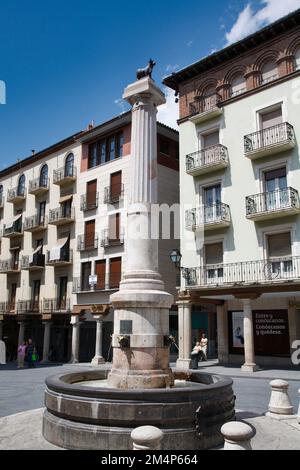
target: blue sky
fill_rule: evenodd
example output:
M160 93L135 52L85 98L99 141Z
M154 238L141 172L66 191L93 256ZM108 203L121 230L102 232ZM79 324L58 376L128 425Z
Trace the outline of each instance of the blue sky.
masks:
M110 2L95 0L0 0L0 81L5 82L7 92L6 105L0 105L0 170L31 154L32 149L38 151L86 127L93 120L98 124L120 113L123 107L115 102L121 98L124 87L135 79L135 69L145 65L151 56L157 61L154 77L159 84L164 76L177 69L187 65L234 41L300 6L300 0L252 0L211 0L207 2L196 0L171 0L133 1L117 0ZM161 112L161 119L170 124L176 119L176 108L173 95L168 93L168 103Z

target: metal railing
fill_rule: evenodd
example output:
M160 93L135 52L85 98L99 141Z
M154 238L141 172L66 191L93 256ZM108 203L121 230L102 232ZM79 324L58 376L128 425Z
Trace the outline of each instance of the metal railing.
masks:
M216 93L211 95L207 96L196 97L194 102L190 103L189 105L189 109L190 115L195 115L211 111L219 107L220 101L221 103L222 97L218 94Z
M51 251L47 251L46 262L48 264L54 265L60 263L72 263L73 261L73 250L64 248L63 247L60 251L60 255L59 259L51 260L50 258L51 254Z
M267 192L246 197L246 212L247 216L251 216L257 214L268 212L272 212L279 211L283 209L300 209L300 203L298 191L294 188L288 187L289 188L280 189L273 191Z
M28 217L25 218L23 227L24 231L32 229L39 227L46 227L47 225L48 220L47 216L43 216L39 215L36 214L36 215Z
M228 163L228 152L227 147L220 144L218 144L190 154L186 156L186 170L190 171L210 165L217 164L223 162Z
M86 194L81 196L81 200L80 207L81 211L86 211L93 210L98 208L99 198L99 193L97 192L98 193Z
M0 261L0 273L3 273L15 271L18 272L20 269L20 263L18 260L8 259L9 260Z
M14 225L7 227L5 224L3 230L3 235L4 237L15 234L19 234L22 235L23 233L23 226L22 221L18 221L13 224Z
M182 273L186 286L201 286L205 287L211 285L216 286L229 285L240 286L261 283L268 283L277 281L300 280L300 257L283 257L279 258L274 258L267 260L250 261L244 262L225 264L219 264L193 268L183 268Z
M23 256L21 260L21 269L26 270L32 267L45 267L45 256L44 254L36 253L34 255L30 256Z
M262 76L261 83L263 85L264 85L272 82L278 79L279 78L279 74L277 73L267 78L263 78Z
M222 221L230 223L231 221L230 209L229 205L222 203L218 203L208 206L204 206L197 209L196 208L188 211L186 211L186 229L194 229L201 226L201 225L217 223Z
M246 156L250 152L258 151L277 145L288 142L295 143L295 136L294 129L292 125L286 122L278 125L273 126L269 128L255 132L244 137L244 148Z
M105 188L104 193L104 203L107 204L113 204L119 202L120 200L124 195L124 184L119 183L121 184L112 185L108 187Z
M2 314L6 313L7 309L7 303L5 302L0 302L0 313Z
M96 235L92 237L90 236L80 235L82 236L78 236L77 243L77 247L78 251L94 250L98 248L98 242L99 244L98 238Z
M43 312L45 313L49 313L70 312L71 308L71 302L69 298L55 299L51 298L53 299L44 299L43 302Z
M49 223L60 222L58 221L66 219L73 220L75 219L75 209L74 207L68 208L63 207L59 207L57 208L49 211Z
M39 301L29 300L25 300L27 301L18 301L17 304L17 313L22 313L20 314L29 313L39 313L41 310L41 306Z
M73 293L94 292L111 290L120 288L119 285L122 278L122 273L115 273L108 275L104 278L100 279L96 285L89 285L89 279L73 278Z
M121 229L119 234L114 233L110 232L111 231L107 229L102 232L101 239L101 247L105 247L105 248L109 247L120 246L124 244L124 231L125 230Z
M29 193L35 192L36 191L40 189L49 189L49 178L43 178L39 177L29 181Z
M231 91L230 97L232 98L238 96L243 95L241 94L246 93L247 89L247 87L244 87L236 91Z
M10 189L8 190L7 197L7 202L10 202L16 198L25 198L26 194L26 188L22 188L16 187L17 188Z
M53 175L53 184L58 183L66 179L70 178L75 179L76 177L77 172L77 168L76 167L72 165L73 166L65 166L56 170L54 170Z

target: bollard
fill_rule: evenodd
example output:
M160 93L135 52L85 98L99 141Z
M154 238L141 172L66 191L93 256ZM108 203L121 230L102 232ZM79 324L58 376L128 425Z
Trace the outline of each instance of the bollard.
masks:
M293 415L293 407L291 404L288 393L289 383L283 380L274 380L270 382L271 390L271 395L270 402L268 408L269 413L277 415Z
M297 417L297 421L300 426L300 402L299 405ZM300 396L300 388L298 391L298 392Z
M161 446L163 437L163 432L159 429L155 427L151 426L144 426L136 428L132 431L131 436L133 443L133 450L161 450Z
M254 435L254 431L248 424L241 422L228 422L222 426L221 431L225 441L224 450L252 450L251 444L251 440Z

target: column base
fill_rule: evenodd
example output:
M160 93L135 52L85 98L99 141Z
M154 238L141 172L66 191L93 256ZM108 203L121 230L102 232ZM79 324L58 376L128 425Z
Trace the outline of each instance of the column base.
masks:
M165 370L156 370L134 371L130 370L124 371L122 370L112 369L108 376L108 381L110 385L114 388L123 389L151 389L170 388L174 386L174 377L171 369Z
M96 356L92 359L91 364L96 366L99 365L104 364L106 362L104 358L101 356Z
M186 370L190 370L191 368L191 360L189 359L178 359L176 363L176 368L179 369Z
M78 364L79 362L79 360L75 359L71 359L69 362L69 364Z
M245 364L241 367L241 371L244 372L257 372L259 370L259 366L255 364Z

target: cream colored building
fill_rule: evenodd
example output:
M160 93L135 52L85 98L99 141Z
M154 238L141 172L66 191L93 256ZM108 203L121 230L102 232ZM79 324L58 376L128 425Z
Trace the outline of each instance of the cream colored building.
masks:
M127 197L130 193L130 167L131 113L126 113L110 121L77 134L0 172L1 223L0 286L0 333L6 338L10 359L15 356L17 344L32 337L37 346L40 357L46 361L50 359L60 361L89 361L95 355L95 362L101 362L103 356L107 357L112 329L113 317L109 299L111 294L118 289L126 261L126 225L125 210ZM158 127L159 201L172 205L179 201L178 144L178 133L160 123ZM160 268L168 290L175 291L177 272L169 259L169 254L175 246L173 241L160 240Z
M300 338L300 159L299 150L300 128L299 114L300 64L300 10L249 37L194 64L167 78L164 83L180 93L180 202L186 218L181 230L182 280L179 302L179 327L180 349L178 366L189 367L192 343L204 332L208 335L210 355L218 354L219 362L242 364L244 370L256 370L258 365L290 365L294 341Z

